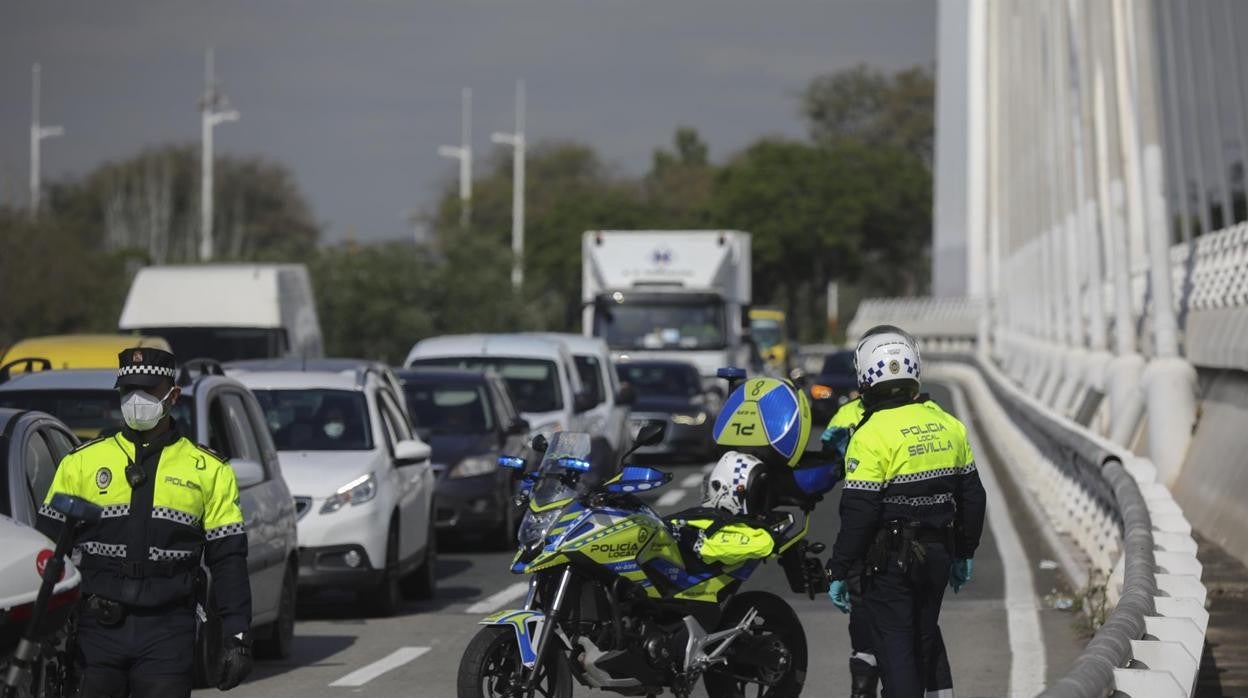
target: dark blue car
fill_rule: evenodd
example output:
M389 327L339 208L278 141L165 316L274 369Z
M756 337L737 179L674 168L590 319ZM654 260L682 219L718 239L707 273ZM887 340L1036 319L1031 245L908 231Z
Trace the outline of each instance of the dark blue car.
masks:
M513 502L515 487L512 471L497 467L497 457L502 454L519 455L525 449L529 425L519 415L504 380L495 373L443 368L398 370L413 428L432 449L431 459L436 478L435 521L439 532L480 536L489 547L505 549L515 545L515 530L522 512Z

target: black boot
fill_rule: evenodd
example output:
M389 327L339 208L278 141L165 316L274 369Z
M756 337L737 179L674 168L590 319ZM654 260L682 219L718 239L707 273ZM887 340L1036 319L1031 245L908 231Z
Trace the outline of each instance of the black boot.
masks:
M851 698L876 698L877 694L878 674L878 669L874 666L863 660L851 657L850 661L851 683Z

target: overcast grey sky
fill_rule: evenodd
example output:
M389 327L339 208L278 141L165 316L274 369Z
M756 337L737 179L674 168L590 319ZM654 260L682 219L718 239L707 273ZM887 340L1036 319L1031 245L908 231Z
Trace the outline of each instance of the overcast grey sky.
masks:
M216 45L218 76L243 120L216 129L218 153L261 154L290 166L331 241L353 231L364 240L407 236L406 211L431 208L441 183L454 176L455 164L436 155L437 145L458 142L460 87L474 88L474 146L480 155L490 148L489 133L512 128L514 80L523 77L528 85L529 140L574 139L589 143L626 173L644 172L654 147L668 143L677 124L697 127L717 160L764 134L803 135L796 95L812 76L862 62L888 70L935 61L936 1L932 0L487 0L201 2L118 0L106 2L4 2L0 10L0 201L25 205L27 196L30 65L43 63L43 123L64 125L68 135L44 142L44 179L83 173L104 160L125 158L145 146L200 138L196 101L202 89L203 49Z

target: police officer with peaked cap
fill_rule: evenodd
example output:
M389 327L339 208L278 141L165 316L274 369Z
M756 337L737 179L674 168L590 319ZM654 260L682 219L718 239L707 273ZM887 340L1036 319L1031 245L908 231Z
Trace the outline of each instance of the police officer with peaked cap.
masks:
M913 340L906 333L886 331L864 337L856 348L854 362L863 398L864 416L850 436L845 456L845 483L840 506L841 526L827 568L832 602L844 612L852 611L846 579L855 563L863 564L862 603L866 605L884 692L890 698L916 698L927 695L953 695L952 681L938 620L946 582L956 593L971 580L974 554L982 533L986 502L964 425L932 403L917 399L921 365Z
M103 517L79 529L74 541L83 576L76 653L82 679L81 698L136 698L189 696L192 688L195 626L195 593L202 560L210 570L225 640L217 686L223 692L237 686L251 670L250 636L251 600L246 560L247 543L235 474L222 457L184 437L169 413L181 393L175 384L176 362L172 353L149 347L135 347L120 352L117 382L125 425L119 432L90 441L64 456L40 512L39 528L53 537L64 519L46 504L57 491L77 496L103 507Z

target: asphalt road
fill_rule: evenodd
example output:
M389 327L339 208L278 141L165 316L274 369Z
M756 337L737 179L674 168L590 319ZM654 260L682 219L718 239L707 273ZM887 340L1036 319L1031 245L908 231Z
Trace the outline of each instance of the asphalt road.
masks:
M439 587L436 601L406 604L398 616L384 619L361 618L348 596L325 595L316 602L301 605L293 658L284 662L260 662L249 681L229 694L240 698L328 696L363 694L382 696L454 696L457 665L465 646L477 629L476 621L491 611L518 606L525 580L506 571L512 554L462 549L443 551L439 563ZM1049 609L1044 599L1061 586L1055 573L1039 565L1047 555L1033 521L1029 521L1007 476L977 446L978 466L996 474L1001 497L989 499L989 506L1002 509L1005 532L989 524L975 561L974 581L958 595L947 594L941 622L951 658L958 696L1011 696L1011 675L1018 682L1053 680L1068 667L1084 643L1076 634L1073 614ZM762 567L744 589L766 589L787 598L799 613L808 638L810 657L805 694L815 696L848 694L848 620L823 597L812 600L791 593L779 567L773 564ZM673 483L653 497L661 514L697 505L704 466L675 466ZM817 510L811 539L832 543L836 534L838 489ZM957 410L950 391L931 385L934 398L952 412ZM578 686L576 696L605 695ZM1007 609L1007 578L1013 580ZM214 690L195 693L204 696L218 694Z

